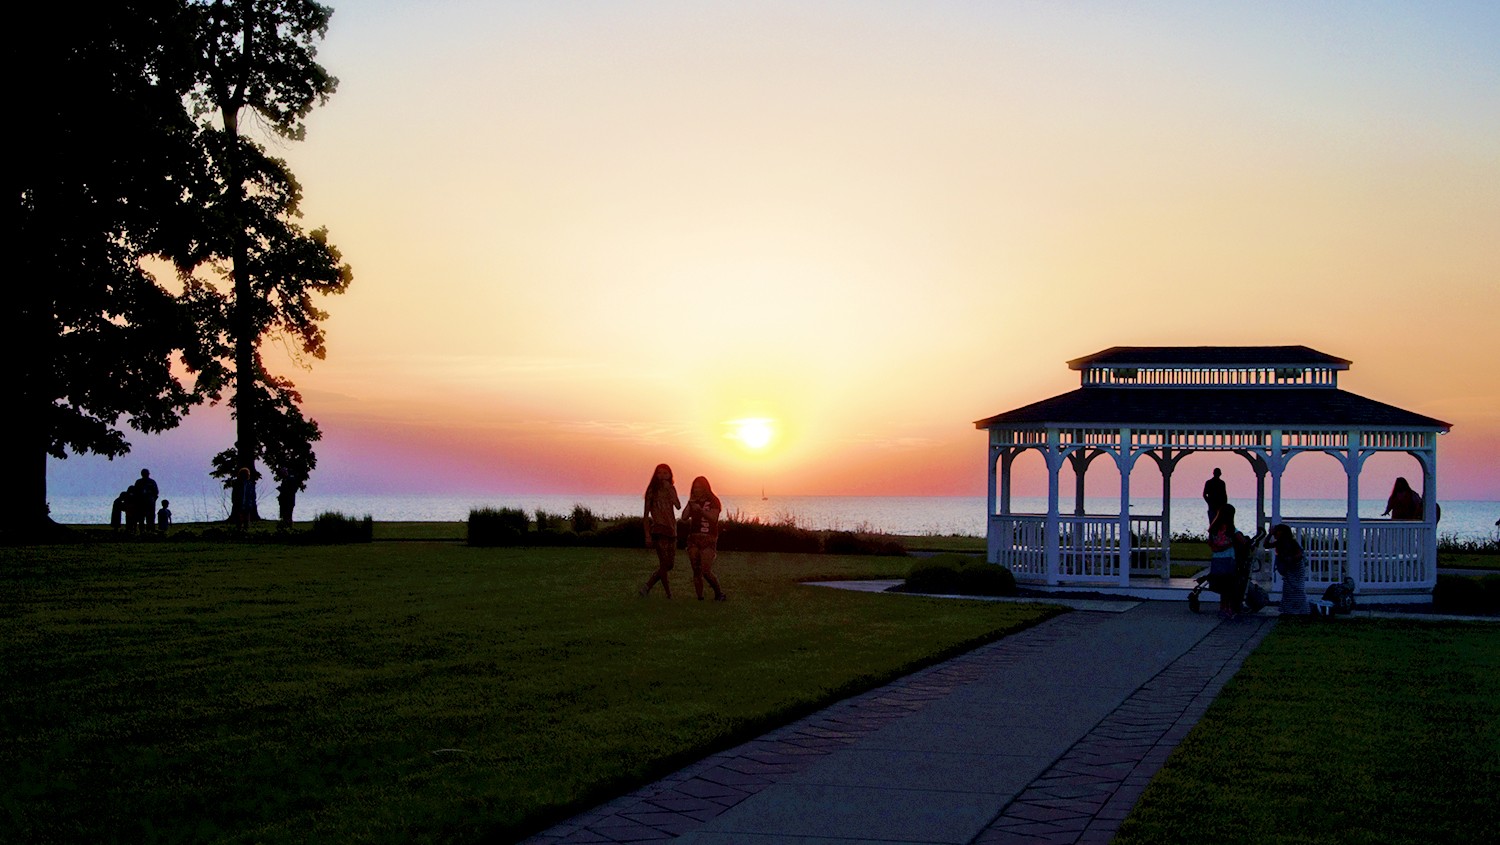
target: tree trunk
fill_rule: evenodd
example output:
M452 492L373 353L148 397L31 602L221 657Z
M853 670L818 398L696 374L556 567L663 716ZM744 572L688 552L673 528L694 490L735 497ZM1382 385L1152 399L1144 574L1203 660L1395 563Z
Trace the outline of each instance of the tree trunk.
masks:
M235 294L231 321L235 351L235 393L236 451L242 467L250 469L252 477L257 476L256 457L259 453L256 432L257 410L255 406L256 362L255 350L258 336L252 317L253 293L250 276L247 270L249 250L242 211L245 200L244 186L238 163L238 142L237 108L225 108L222 113L230 150L227 170L227 186L229 193L229 206L233 210L231 270ZM243 505L249 509L248 519L259 519L257 504L252 500Z
M28 541L47 537L59 530L48 513L46 473L47 467L47 438L42 415L24 411L15 415L14 422L18 427L9 448L0 451L0 476L4 481L0 488L0 533L8 540Z

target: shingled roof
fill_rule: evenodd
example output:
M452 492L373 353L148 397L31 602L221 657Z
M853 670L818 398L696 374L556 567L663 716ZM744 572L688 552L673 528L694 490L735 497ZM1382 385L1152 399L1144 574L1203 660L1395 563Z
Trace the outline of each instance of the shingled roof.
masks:
M1066 362L1071 370L1079 370L1094 366L1123 367L1236 367L1240 366L1313 367L1348 369L1352 361L1300 346L1250 346L1152 347L1118 346Z
M977 429L1020 425L1056 427L1080 426L1202 428L1246 426L1288 428L1304 426L1317 427L1398 428L1449 431L1451 424L1337 389L1270 390L1263 388L1224 388L1209 390L1143 387L1100 387L1085 387L974 422Z

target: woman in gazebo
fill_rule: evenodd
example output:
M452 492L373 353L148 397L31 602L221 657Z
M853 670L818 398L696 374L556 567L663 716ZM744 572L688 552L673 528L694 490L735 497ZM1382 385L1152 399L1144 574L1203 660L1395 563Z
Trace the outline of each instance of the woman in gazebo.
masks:
M1424 518L1423 507L1423 501L1420 495L1415 492L1404 477L1398 477L1395 482L1383 515L1387 515L1396 520L1420 520Z

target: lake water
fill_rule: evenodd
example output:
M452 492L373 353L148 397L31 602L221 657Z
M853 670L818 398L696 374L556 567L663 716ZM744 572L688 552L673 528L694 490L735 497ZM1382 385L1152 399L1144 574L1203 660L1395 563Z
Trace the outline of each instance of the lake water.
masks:
M809 529L872 531L910 535L984 535L986 503L984 497L891 497L825 496L747 497L723 496L726 514L775 522L791 522ZM378 521L464 521L472 508L506 507L566 514L580 503L602 517L641 513L640 495L492 495L304 494L298 498L297 515L302 521L331 510L353 517L371 516ZM1469 540L1487 540L1497 537L1496 519L1500 519L1500 502L1443 501L1439 534ZM55 496L50 499L53 519L66 524L107 524L113 496ZM180 523L224 520L228 512L226 496L207 490L199 495L171 496L174 519ZM1283 501L1282 513L1289 517L1343 517L1346 504L1341 500L1300 499ZM1199 530L1204 507L1200 498L1173 499L1174 530ZM1045 513L1045 497L1013 497L1013 511L1030 513ZM1160 514L1160 499L1133 501L1133 514ZM1378 519L1384 502L1362 502L1361 518ZM275 513L274 495L261 495L262 513ZM1253 509L1254 502L1236 503L1242 511Z

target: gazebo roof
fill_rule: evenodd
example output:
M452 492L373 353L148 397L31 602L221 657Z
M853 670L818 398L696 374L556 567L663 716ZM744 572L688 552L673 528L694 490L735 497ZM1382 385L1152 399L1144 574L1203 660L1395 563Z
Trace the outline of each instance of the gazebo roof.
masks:
M1211 390L1189 390L1167 387L1094 387L1082 388L974 422L977 429L1014 426L1080 426L1201 428L1248 427L1330 427L1395 428L1449 431L1451 424L1337 389L1283 390L1260 388L1222 388ZM1302 349L1306 347L1258 347L1254 349Z
M1353 362L1303 346L1246 346L1152 347L1118 346L1066 362L1071 370L1079 370L1091 367L1226 367L1259 366L1286 367L1299 366L1346 370Z

